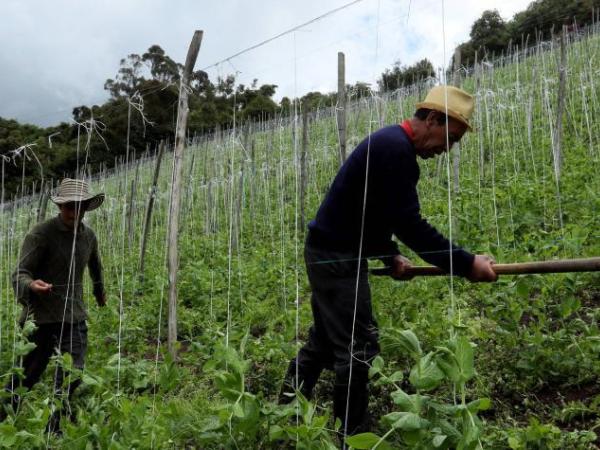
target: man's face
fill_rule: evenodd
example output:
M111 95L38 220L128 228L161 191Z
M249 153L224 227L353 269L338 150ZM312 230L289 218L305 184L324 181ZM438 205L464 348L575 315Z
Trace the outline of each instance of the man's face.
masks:
M87 203L83 202L69 202L59 206L61 219L69 228L75 228L75 225L80 223L83 219L87 207Z
M448 124L446 130L446 123L438 124L437 119L438 115L434 112L431 112L425 121L426 131L423 141L420 146L416 149L419 156L424 159L432 158L442 153L451 149L454 143L460 141L467 128L464 124L448 116Z

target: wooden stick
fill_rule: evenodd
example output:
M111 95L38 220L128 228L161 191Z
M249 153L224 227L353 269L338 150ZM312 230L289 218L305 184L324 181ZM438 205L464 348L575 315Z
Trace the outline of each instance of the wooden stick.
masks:
M345 81L345 56L343 52L338 52L338 86L336 110L339 142L339 158L340 166L345 162L346 158L346 107L347 103Z
M147 242L149 233L151 226L151 221L153 209L157 193L158 180L160 172L160 168L165 145L162 140L159 145L158 153L156 158L154 174L148 200L143 227L142 239L140 247L139 268L139 279L141 284L144 280L144 266Z
M521 263L499 264L494 264L493 269L499 275L513 275L532 274L555 273L588 272L600 271L600 257L594 257L581 259L561 260L539 261ZM449 274L442 269L434 266L415 266L408 269L405 273L409 276L444 276ZM373 275L390 275L391 268L386 267L384 268L370 270Z
M179 266L178 239L182 176L181 178L188 113L188 96L189 82L199 51L203 35L203 31L195 31L189 47L185 65L182 74L178 106L178 115L173 160L173 172L172 176L168 230L168 268L169 274L168 278L169 284L168 323L168 349L174 361L177 356L176 344L177 340L177 274Z

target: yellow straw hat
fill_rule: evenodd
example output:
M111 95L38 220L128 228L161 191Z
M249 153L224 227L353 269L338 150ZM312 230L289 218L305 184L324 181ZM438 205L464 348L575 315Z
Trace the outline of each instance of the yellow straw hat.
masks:
M439 85L432 88L427 95L424 101L416 104L416 109L425 108L435 110L444 113L466 125L469 131L473 130L470 121L474 108L474 99L472 95L456 87L443 85Z

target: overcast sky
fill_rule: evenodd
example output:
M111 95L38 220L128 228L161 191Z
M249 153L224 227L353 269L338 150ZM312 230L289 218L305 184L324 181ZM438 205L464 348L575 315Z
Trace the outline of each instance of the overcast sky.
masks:
M121 59L132 53L143 54L152 44L158 44L175 60L183 63L194 29L204 30L204 37L195 69L201 69L227 58L238 52L350 2L350 0L256 0L252 1L216 0L0 0L0 117L46 126L69 120L73 106L103 103L108 97L103 88L105 80L116 75ZM363 0L339 12L234 59L207 70L213 81L220 75L236 73L238 83L249 83L256 77L260 84L278 84L276 98L300 96L309 91L329 92L337 88L337 51L343 51L346 56L346 81L353 84L357 81L374 83L384 69L392 66L397 59L408 65L427 56L437 68L448 62L455 46L468 39L471 25L485 9L497 9L505 20L511 19L514 13L525 9L530 0Z

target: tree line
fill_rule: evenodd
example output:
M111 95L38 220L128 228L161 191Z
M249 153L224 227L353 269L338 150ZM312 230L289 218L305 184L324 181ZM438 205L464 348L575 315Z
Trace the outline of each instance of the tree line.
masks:
M39 182L43 175L45 181L74 175L78 167L87 166L93 174L104 168L110 168L127 157L131 161L162 140L172 140L175 132L181 65L168 56L159 45L153 45L143 54L131 54L121 60L116 77L105 80L104 88L109 94L109 98L104 104L88 106L84 105L75 107L72 112L72 122L44 128L7 119L0 118L0 154L4 155L4 186L5 200L16 194L28 193L34 180ZM260 84L255 80L249 85L237 84L233 75L218 78L214 83L203 70L193 72L190 84L188 128L189 135L200 135L231 127L235 118L237 123L271 119L279 115L288 115L294 112L294 100L284 96L278 104L273 100L278 85ZM426 75L418 75L413 68L397 65L383 74L378 84L381 89L393 89L433 74L432 64L428 61ZM335 105L337 93L309 92L298 100L303 108L316 109ZM356 98L371 95L371 86L363 81L346 87L349 96ZM31 163L36 157L40 164Z
M547 40L562 32L563 26L569 31L597 22L600 15L600 0L537 0L531 2L525 10L518 13L510 20L506 21L502 18L497 10L486 10L472 25L469 40L459 45L461 56L461 65L472 66L476 60L490 59L506 52L509 46L517 46L521 48L533 44L539 40Z
M131 54L121 60L116 77L105 80L104 88L109 94L109 99L101 105L79 106L73 109L72 122L44 128L0 118L0 154L4 155L3 164L5 199L16 194L21 195L24 186L29 188L34 180L40 181L42 165L44 180L58 179L72 174L86 163L92 173L114 166L121 159L138 157L148 148L154 148L159 141L172 139L176 125L179 82L182 65L176 62L158 45L153 45L143 54ZM278 85L259 84L256 78L250 85L238 84L233 75L218 78L214 83L203 70L192 73L189 101L188 133L200 135L232 126L235 117L238 123L291 114L294 109L294 100L284 96L278 104L273 98ZM480 59L485 56L496 55L505 50L510 42L520 42L527 36L545 37L568 21L582 26L591 23L600 8L600 0L538 0L531 3L526 10L515 15L511 21L505 22L496 10L486 11L472 25L469 41L460 45L462 65L472 64L477 53ZM377 89L382 92L395 90L435 76L434 66L427 58L408 66L398 61L390 68L385 70L377 81ZM336 93L309 92L298 100L307 109L333 106L337 102ZM357 98L371 94L371 86L363 81L347 86L348 96ZM31 157L33 151L41 164L31 164L27 157L16 156L12 152L26 144L33 144L25 153Z

